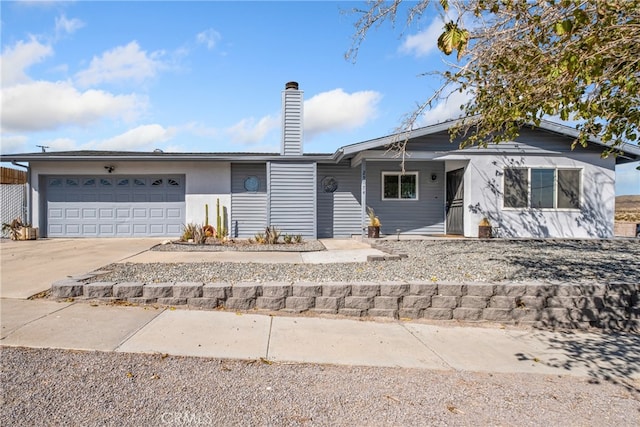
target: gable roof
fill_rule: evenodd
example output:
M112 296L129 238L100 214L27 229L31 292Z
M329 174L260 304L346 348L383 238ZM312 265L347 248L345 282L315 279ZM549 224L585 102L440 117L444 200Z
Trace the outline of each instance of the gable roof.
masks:
M423 127L405 132L401 132L370 140L341 147L334 153L333 158L337 161L350 157L363 151L377 149L387 147L394 143L405 139L410 140L447 131L452 127L460 123L462 119L457 119ZM571 127L542 119L539 126L531 125L532 127L563 136L574 139L578 137L579 133L576 129ZM636 145L626 143L622 143L617 148L620 152L615 159L617 164L640 160L640 147ZM598 139L590 138L589 142L600 146L605 149L611 146ZM458 151L457 147L451 151ZM496 144L493 146L498 146L501 144Z

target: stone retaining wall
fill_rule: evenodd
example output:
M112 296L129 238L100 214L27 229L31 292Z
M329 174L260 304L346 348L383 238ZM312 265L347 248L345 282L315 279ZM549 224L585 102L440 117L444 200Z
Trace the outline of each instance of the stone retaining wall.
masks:
M54 283L51 290L51 297L109 301L119 300L139 304L157 304L207 309L249 310L284 311L297 313L307 311L319 314L335 314L359 317L367 316L376 317L509 323L550 327L581 328L595 327L612 330L640 331L640 285L628 283L592 284L501 283L407 282L332 282L318 283L244 282L235 284L182 282L145 284L137 282L122 283L104 282L85 283L80 280L70 279Z

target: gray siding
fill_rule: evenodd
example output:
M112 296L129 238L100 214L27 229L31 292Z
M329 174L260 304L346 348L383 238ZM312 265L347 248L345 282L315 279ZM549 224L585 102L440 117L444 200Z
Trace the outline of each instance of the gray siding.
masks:
M493 153L497 150L524 154L531 153L531 154L553 152L565 153L570 152L595 152L599 153L601 149L596 146L592 145L585 149L578 145L575 150L571 150L572 138L539 129L526 129L521 129L518 137L513 141L509 141L498 144L491 144L486 148L479 150L475 147L469 147L468 150L474 150L474 154L486 154ZM448 131L434 134L428 135L412 139L408 146L408 151L436 151L441 152L454 151L458 149L461 139L450 142ZM383 147L379 150L387 149Z
M307 239L316 239L316 163L286 163L270 162L268 167L269 193L269 224L278 228L284 234L300 234Z
M302 124L303 116L303 100L302 91L290 89L284 91L282 100L283 104L283 121L282 128L283 136L281 154L286 155L302 155L303 128Z
M445 228L445 193L444 189L445 177L444 162L406 162L405 171L410 172L418 171L418 200L382 200L382 172L400 172L398 161L384 162L369 161L366 165L367 193L367 206L372 207L381 222L381 234L395 234L397 229L406 234L444 234ZM430 177L434 172L437 176L437 181L433 182Z
M251 238L257 233L263 233L267 224L267 181L266 164L237 164L235 163L231 165L231 224L230 237ZM246 178L254 175L259 180L259 186L256 192L247 191L244 186Z
M346 161L338 165L318 165L317 208L317 228L318 238L347 237L360 234L363 226L361 207L360 182L360 167L351 168ZM333 177L338 182L338 187L334 193L324 191L322 181L328 177Z

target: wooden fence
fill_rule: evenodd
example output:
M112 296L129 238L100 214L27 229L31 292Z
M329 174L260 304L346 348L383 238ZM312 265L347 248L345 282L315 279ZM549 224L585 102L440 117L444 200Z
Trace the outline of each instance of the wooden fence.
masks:
M1 179L0 184L25 184L27 181L27 175L26 171L11 168L1 167Z

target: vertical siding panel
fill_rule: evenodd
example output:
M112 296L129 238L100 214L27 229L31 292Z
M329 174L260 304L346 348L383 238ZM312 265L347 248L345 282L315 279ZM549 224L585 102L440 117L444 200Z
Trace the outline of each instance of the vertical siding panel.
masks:
M257 233L263 233L267 224L267 183L266 164L237 164L235 163L231 165L231 185L232 189L231 200L231 226L230 235L234 237L247 238L251 238ZM250 176L255 176L259 181L259 189L255 192L249 192L244 187L245 179Z
M284 234L300 234L307 239L316 239L316 163L285 163L271 162L269 168L269 224L278 228Z
M283 136L281 154L286 155L302 155L303 127L303 91L288 89L283 92L282 98L283 108L283 119L282 128Z
M419 175L419 191L418 200L382 200L382 172L400 172L398 162L381 162L369 161L367 165L367 205L374 209L381 222L381 233L386 234L395 234L397 229L406 234L444 234L445 228L445 218L444 211L446 202L444 189L445 177L444 162L433 161L417 162L406 162L405 171L410 172L417 171ZM437 181L433 182L430 177L434 172L437 176Z
M349 162L344 162L338 165L318 165L318 238L343 237L349 237L355 234L360 234L362 225L360 195L360 168L350 168ZM321 181L328 177L334 177L338 183L338 189L333 193L325 192Z

